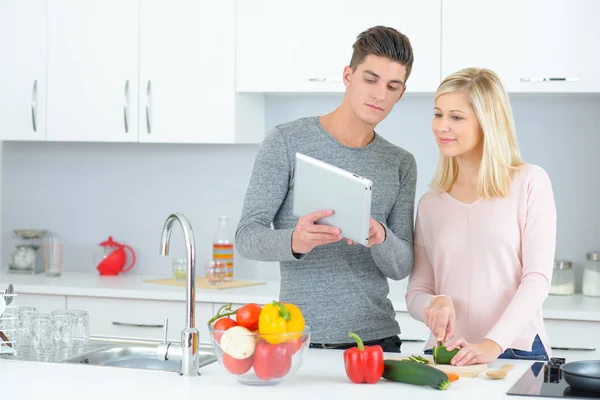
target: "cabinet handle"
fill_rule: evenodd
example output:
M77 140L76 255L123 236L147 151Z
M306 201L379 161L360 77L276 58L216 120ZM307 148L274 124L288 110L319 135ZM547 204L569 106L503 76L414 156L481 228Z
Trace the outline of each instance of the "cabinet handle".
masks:
M151 132L150 108L151 90L151 81L149 80L147 84L146 97L146 105L145 107L146 111L146 115L147 133L150 134Z
M163 334L163 338L162 342L166 344L167 343L168 335L168 317L165 317L164 328Z
M579 78L577 77L532 77L528 78L521 78L520 81L523 82L547 82L553 81L574 82L579 80Z
M594 347L559 347L551 346L551 349L554 350L573 351L596 351L596 348Z
M129 98L129 80L126 80L125 84L124 97L124 103L123 107L124 115L124 123L125 133L128 133L129 128L128 123L128 118Z
M165 326L162 324L147 324L131 323L114 321L113 320L112 324L118 326L132 327L151 328L162 328Z
M342 80L337 78L316 77L311 77L307 79L310 81L308 82L334 82L338 83L343 81Z
M34 80L33 88L32 93L31 109L32 117L32 121L33 131L37 133L37 118L36 114L37 102L37 80Z

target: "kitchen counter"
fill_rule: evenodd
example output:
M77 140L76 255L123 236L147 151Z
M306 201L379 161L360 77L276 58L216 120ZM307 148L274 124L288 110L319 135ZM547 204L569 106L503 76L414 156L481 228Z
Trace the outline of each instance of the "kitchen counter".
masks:
M49 393L64 400L77 399L176 399L258 399L262 400L281 399L334 398L367 398L371 400L396 398L443 399L526 399L519 396L509 396L505 394L530 366L532 362L511 360L501 360L489 366L493 369L509 362L516 366L504 380L490 380L484 373L475 378L462 378L446 391L382 380L376 384L360 385L350 383L345 374L341 351L309 349L303 364L296 374L287 381L275 386L261 387L240 384L221 370L217 362L201 369L202 377L185 378L171 372L137 370L111 367L74 364L59 364L6 360L0 359L0 386L3 399L29 399L46 398ZM584 353L587 359L598 359L599 353L557 352L556 357L564 357L569 361L577 361ZM417 354L418 348L405 346L404 352Z
M181 301L185 301L185 288L144 282L145 280L170 278L166 276L124 274L117 276L100 276L96 273L67 271L60 278L48 277L43 274L33 275L0 274L0 288L9 283L13 284L17 293L23 293L55 295L126 298ZM578 294L570 296L549 296L544 305L544 318L549 319L588 321L600 321L600 298L589 297ZM254 302L263 304L279 297L279 281L269 281L260 285L234 289L213 290L196 287L196 302L241 303ZM391 282L389 297L396 312L407 312L406 304L404 300L405 282Z
M168 279L172 276L165 276L125 274L117 276L101 276L96 273L66 271L59 277L48 277L44 274L30 275L24 275L0 273L0 288L9 283L13 284L16 292L21 293L99 297L112 297L157 300L185 301L185 287L148 283L143 281L158 279ZM254 302L261 304L267 303L279 298L280 281L259 281L264 283L259 285L230 289L208 289L196 287L196 302L225 303L227 302L238 303ZM406 305L404 299L404 287L401 282L393 282L390 286L390 297L396 311L406 311Z
M104 276L94 273L67 271L59 277L48 277L44 274L28 275L5 274L0 275L0 289L4 284L12 283L16 292L21 293L76 296L125 298L155 300L185 301L185 287L144 282L145 280L169 279L173 276L167 276L124 274L117 276ZM207 289L196 287L195 297L197 302L223 302L242 303L246 302L267 303L279 297L279 282L265 282L264 284L233 289Z

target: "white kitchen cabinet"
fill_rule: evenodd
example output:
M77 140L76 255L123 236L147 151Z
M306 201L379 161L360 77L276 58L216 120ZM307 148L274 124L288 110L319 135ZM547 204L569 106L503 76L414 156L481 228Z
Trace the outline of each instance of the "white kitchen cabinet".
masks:
M385 25L393 27L407 35L411 42L415 57L412 73L407 82L407 92L433 92L440 82L440 36L441 0L414 1L406 0L378 0L367 3L357 0L330 0L326 1L312 0L293 2L274 0L239 0L237 7L237 45L236 88L240 92L342 92L346 89L342 82L343 68L349 64L352 53L352 46L359 33L374 25Z
M201 2L194 0L177 0L166 2L162 0L146 0L140 3L140 131L139 142L200 143L233 143L235 124L233 116L235 112L235 3L231 0L212 2Z
M543 0L492 0L488 1L468 0L443 1L442 24L442 78L457 70L470 66L490 68L499 74L507 90L514 92L600 92L600 74L598 70L600 54L597 50L600 36L600 26L597 22L600 11L600 3L596 0L557 0L550 3Z
M209 3L190 0L178 0L167 2L160 0L81 0L58 0L50 2L48 10L48 140L63 141L184 143L259 143L264 137L264 98L238 94L235 90L235 0L229 0Z
M139 0L53 0L48 3L47 68L48 83L47 98L47 140L58 141L134 142L138 140L138 66Z
M67 296L67 309L80 309L87 310L89 314L91 335L139 339L162 340L163 335L165 318L168 318L168 340L177 342L181 341L181 332L185 325L186 307L185 302L177 301L167 301L92 297ZM204 342L209 342L208 331L206 323L212 315L212 303L201 303L197 302L195 310L196 314L196 327L199 332L199 341Z
M146 0L140 3L140 34L139 141L159 143L260 143L264 137L264 99L259 96L235 93L235 30L235 0L224 0L217 2L200 2L193 0L179 0L168 2L160 0Z
M0 4L0 55L3 59L0 63L0 140L44 140L46 135L45 101L46 91L46 0L2 0Z
M545 319L544 322L548 337L551 347L566 348L587 348L600 350L600 321L583 321L573 320Z
M10 305L30 307L35 307L39 309L40 313L50 314L54 310L62 310L66 309L66 295L50 295L27 293L17 293L17 295L14 299L14 303Z

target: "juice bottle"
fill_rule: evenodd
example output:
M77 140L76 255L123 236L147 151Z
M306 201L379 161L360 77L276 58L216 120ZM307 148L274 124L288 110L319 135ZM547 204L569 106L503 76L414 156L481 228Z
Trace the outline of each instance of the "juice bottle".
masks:
M233 257L234 249L233 241L230 234L229 225L229 218L226 216L220 216L218 222L218 227L216 231L213 243L213 261L217 263L225 263L225 281L233 281L234 265L234 261Z

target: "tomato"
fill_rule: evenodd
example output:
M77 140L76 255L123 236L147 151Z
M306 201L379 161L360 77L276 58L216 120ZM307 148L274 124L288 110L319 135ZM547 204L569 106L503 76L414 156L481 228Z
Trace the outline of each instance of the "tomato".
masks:
M216 330L221 331L225 331L230 328L237 325L236 321L230 318L226 317L225 318L221 318L214 323L213 329ZM220 343L221 337L223 333L224 332L214 332L214 336L217 343Z
M245 373L250 370L253 365L253 358L252 356L245 359L239 360L232 357L225 353L224 352L222 362L224 367L231 373L236 375L240 375Z
M258 330L258 326L259 316L261 312L262 307L257 304L253 303L249 303L237 310L236 315L236 320L238 325L246 328L251 331L255 331Z

